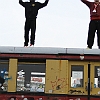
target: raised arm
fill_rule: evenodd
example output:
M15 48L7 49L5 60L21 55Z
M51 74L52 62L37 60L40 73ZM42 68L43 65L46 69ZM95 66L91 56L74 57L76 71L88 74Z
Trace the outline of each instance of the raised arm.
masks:
M89 7L90 7L91 2L90 2L87 0L80 0Z
M45 0L45 2L44 3L40 3L39 6L39 8L43 8L43 7L47 6L47 5L49 1L50 0Z
M25 2L24 2L21 0L19 0L19 4L23 6L24 8L25 6Z

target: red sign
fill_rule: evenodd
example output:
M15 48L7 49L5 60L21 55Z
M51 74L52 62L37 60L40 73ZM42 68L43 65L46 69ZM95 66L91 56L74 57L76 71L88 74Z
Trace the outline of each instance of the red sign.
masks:
M32 77L32 81L42 82L42 78L36 78Z

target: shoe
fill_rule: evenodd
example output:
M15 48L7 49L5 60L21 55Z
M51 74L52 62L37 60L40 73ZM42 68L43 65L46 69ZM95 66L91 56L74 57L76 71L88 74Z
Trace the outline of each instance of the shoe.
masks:
M23 47L27 47L29 46L25 46Z
M24 41L24 47L28 47L28 43L25 43Z
M92 49L88 47L87 47L86 49Z
M33 47L35 45L31 44L30 43L30 47Z

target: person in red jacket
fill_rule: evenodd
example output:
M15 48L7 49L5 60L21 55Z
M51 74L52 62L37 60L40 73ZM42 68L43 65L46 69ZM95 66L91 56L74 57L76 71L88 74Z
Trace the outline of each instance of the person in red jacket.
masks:
M92 49L92 47L94 43L95 32L97 32L97 37L98 47L100 50L100 1L98 0L94 0L94 2L91 2L87 0L80 0L89 7L90 11L90 20L88 33L87 44L88 47L86 48Z
M25 34L24 38L25 38L24 46L27 47L28 46L29 38L29 30L31 29L30 44L30 46L33 46L35 41L35 37L36 25L36 19L38 14L38 10L46 6L47 6L49 0L45 0L45 2L44 3L36 2L34 1L36 0L28 0L31 2L24 2L21 0L19 0L19 4L23 6L25 9L25 15L26 19L25 26Z

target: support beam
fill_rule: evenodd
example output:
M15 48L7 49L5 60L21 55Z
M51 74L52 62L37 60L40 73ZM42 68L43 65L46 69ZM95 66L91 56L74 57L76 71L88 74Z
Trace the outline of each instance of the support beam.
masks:
M9 62L9 76L7 77L13 77L9 80L8 81L8 92L16 92L16 85L17 77L16 79L17 75L17 59L10 59Z

